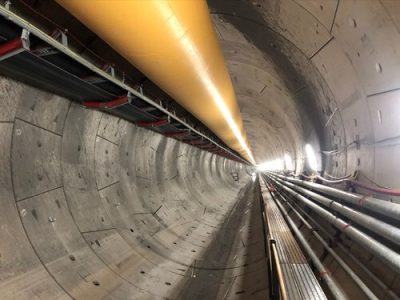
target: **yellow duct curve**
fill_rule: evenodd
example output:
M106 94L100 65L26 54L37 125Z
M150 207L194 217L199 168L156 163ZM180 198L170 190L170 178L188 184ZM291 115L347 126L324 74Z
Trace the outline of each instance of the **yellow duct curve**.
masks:
M65 0L56 0L60 4L112 47L211 130L229 146L250 162L255 163L247 141L241 116L232 85L212 24L207 5L204 0Z

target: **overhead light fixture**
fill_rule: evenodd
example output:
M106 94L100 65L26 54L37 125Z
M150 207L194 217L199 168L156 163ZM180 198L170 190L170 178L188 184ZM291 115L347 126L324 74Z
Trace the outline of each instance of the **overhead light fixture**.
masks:
M318 166L317 159L315 152L313 148L310 144L306 144L305 149L307 161L309 166L311 170L316 171Z

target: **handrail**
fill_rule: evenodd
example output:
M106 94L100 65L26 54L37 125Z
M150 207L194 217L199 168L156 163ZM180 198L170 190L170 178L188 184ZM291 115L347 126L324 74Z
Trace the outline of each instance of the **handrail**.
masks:
M274 240L270 240L271 249L273 260L274 258L274 265L276 270L277 276L278 274L279 290L280 294L279 295L281 300L286 300L288 299L286 286L285 284L282 270L276 247L276 241Z
M266 204L263 197L261 195L261 201L263 216L264 225L267 230L266 235L267 233L267 238L266 242L268 243L268 253L270 272L270 284L273 285L274 283L272 276L276 273L278 280L278 295L274 295L275 289L272 285L270 288L270 294L271 298L276 299L273 297L278 297L278 299L284 300L288 299L287 293L287 289L285 283L283 273L281 267L278 253L276 247L276 241L274 240L270 231L270 227L268 219L265 210L265 206ZM263 179L259 177L259 182L260 186L265 186L269 191L269 187L266 187Z

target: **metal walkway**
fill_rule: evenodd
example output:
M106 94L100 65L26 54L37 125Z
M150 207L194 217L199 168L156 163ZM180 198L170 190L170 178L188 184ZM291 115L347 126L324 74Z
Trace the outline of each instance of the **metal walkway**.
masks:
M262 180L260 180L262 195L264 201L266 221L268 225L268 239L276 244L277 255L282 272L284 284L287 295L287 299L327 299L320 285L307 261L284 219L284 218L272 197L268 188Z

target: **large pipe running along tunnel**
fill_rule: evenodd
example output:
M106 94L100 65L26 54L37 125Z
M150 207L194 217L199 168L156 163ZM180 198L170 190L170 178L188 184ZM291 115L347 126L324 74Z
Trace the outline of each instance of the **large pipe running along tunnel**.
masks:
M88 1L0 0L0 299L353 299L400 299L400 0L162 0Z

